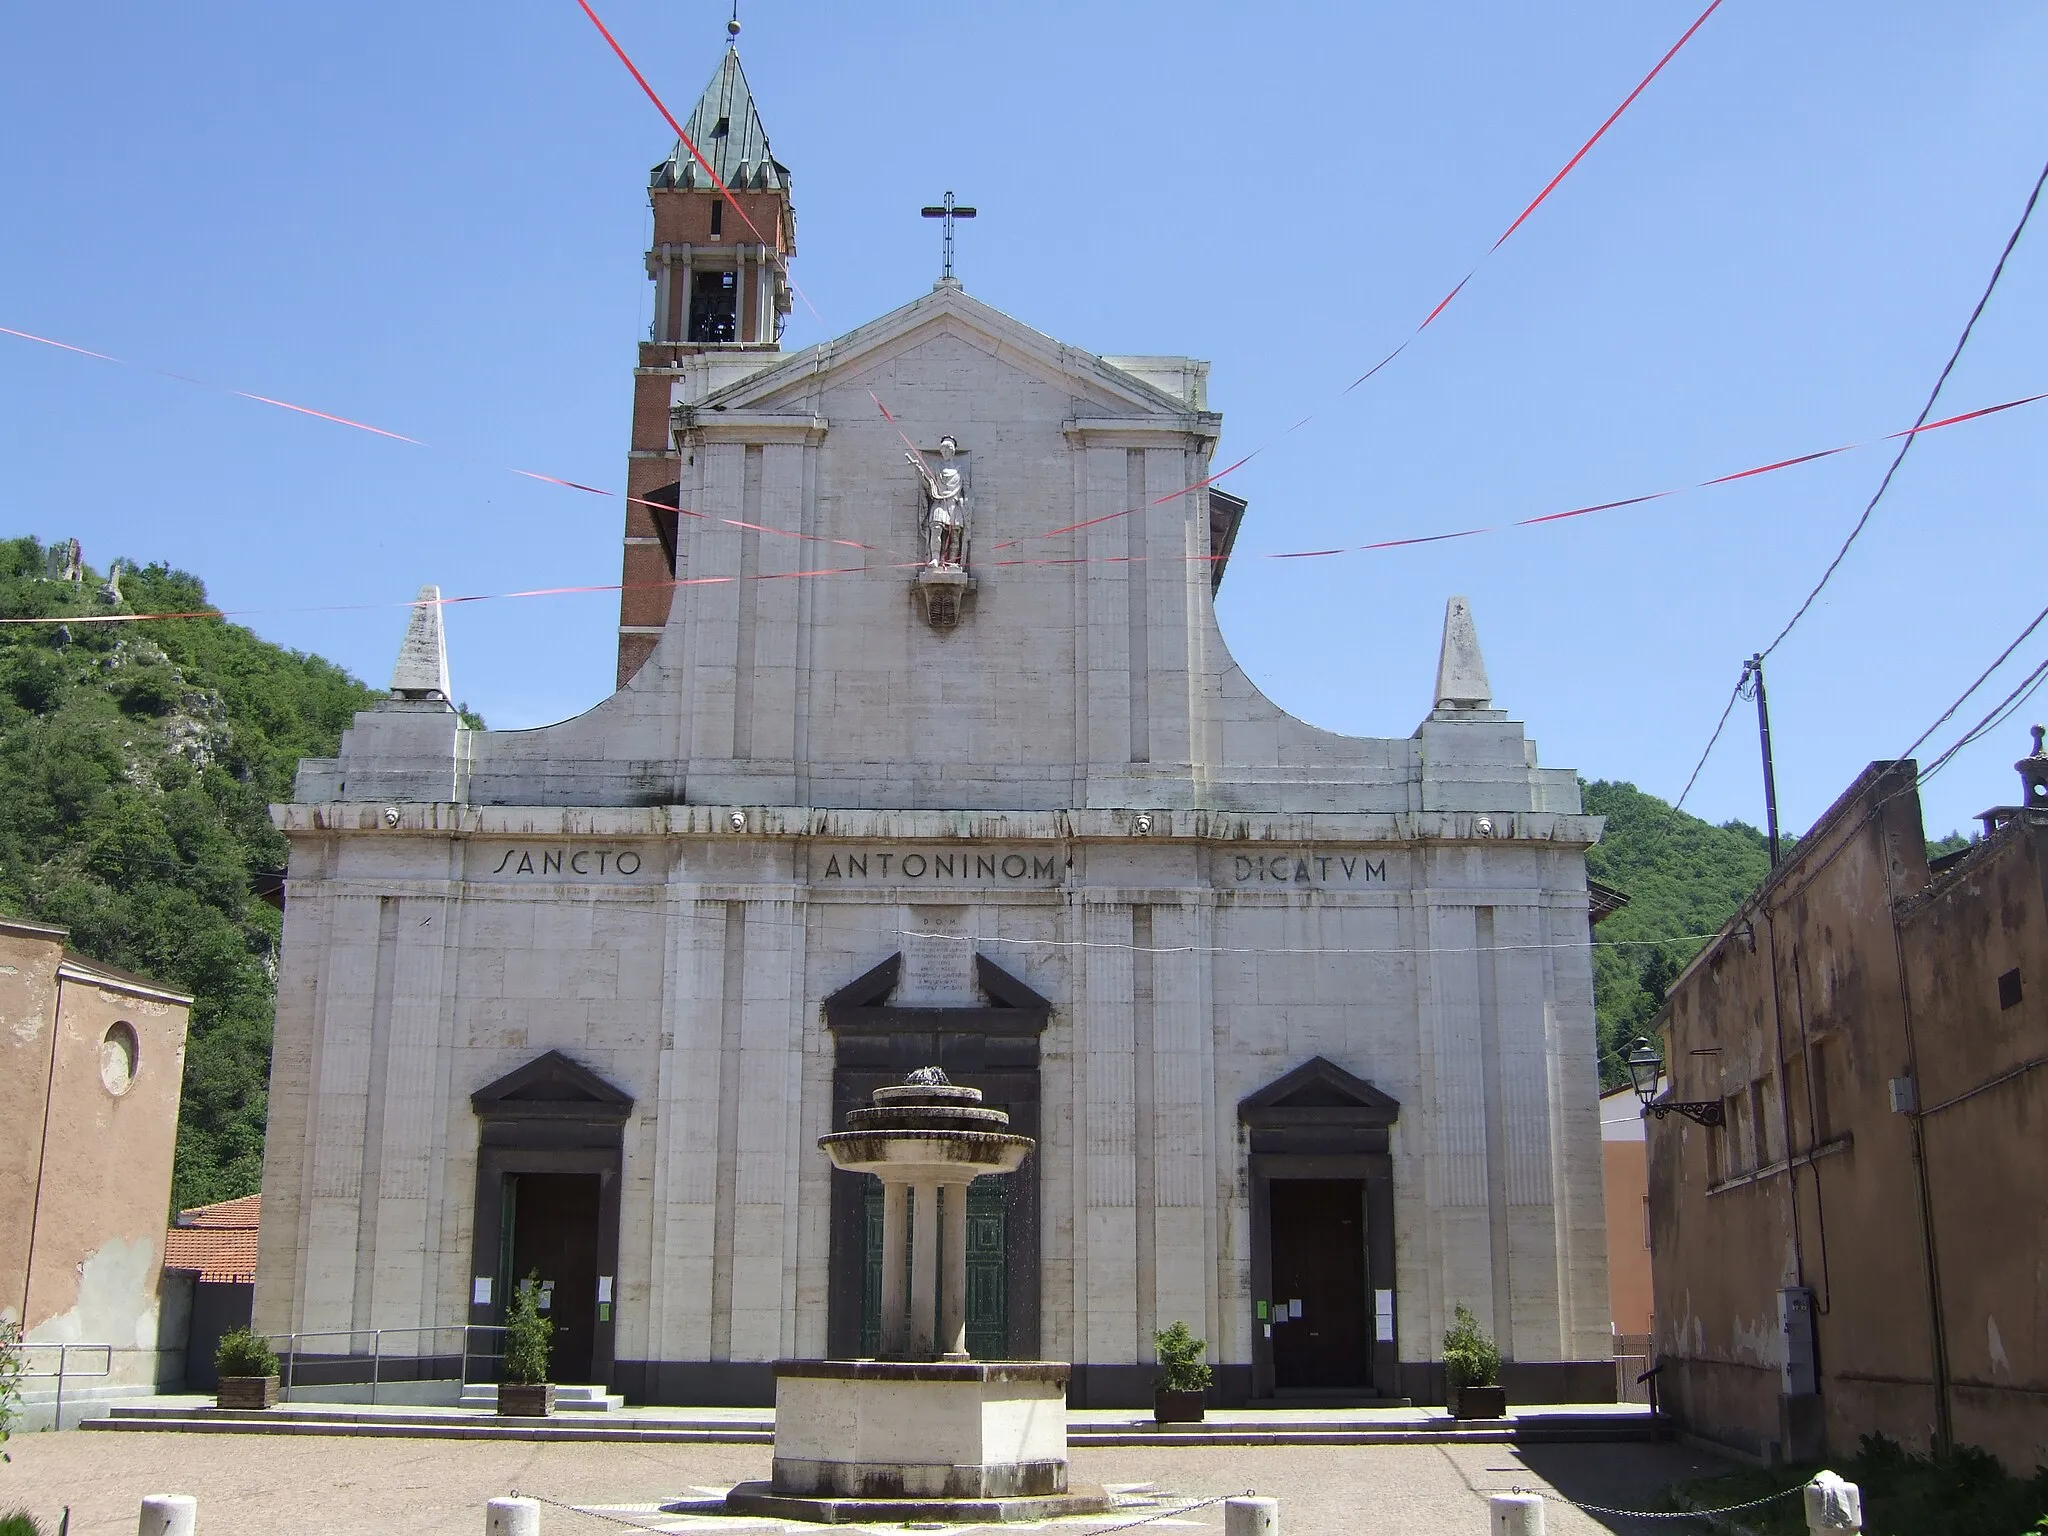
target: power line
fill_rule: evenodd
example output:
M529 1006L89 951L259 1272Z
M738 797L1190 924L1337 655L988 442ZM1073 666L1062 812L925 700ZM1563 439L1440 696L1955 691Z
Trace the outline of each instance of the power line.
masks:
M1719 721L1687 781L1684 789L1674 805L1674 810L1682 809L1685 802L1726 726L1734 706L1741 694L1742 683L1740 680L1731 691ZM1747 675L1746 668L1743 676L1746 681Z
M1972 311L1912 428L1903 436L1898 451L1862 513L1812 589L1772 641L1759 654L1759 659L1772 655L1812 607L1871 518L1932 411L1945 384L1960 357L2001 278L2010 257L2036 208L2044 184L2048 184L2048 163L2044 165L2031 190L2019 220L2006 241L1989 280ZM1720 737L1742 687L1738 682L1674 809L1682 808ZM1980 677L1948 713L1952 714L1984 679ZM1929 734L1949 717L1945 715L1925 734Z
M1986 287L1975 306L1915 423L1916 428L1928 419L1945 384L1965 348L2004 271L2006 264L2034 211L2044 184L2048 182L2048 163L2044 165L2027 199L2022 215L2006 241ZM1761 654L1767 658L1785 640L1815 602L1870 519L1915 441L1916 433L1907 435L1864 510L1818 581L1789 620Z
M1976 679L1900 756L1909 757L1938 729L1950 719L1962 705L2011 655L2048 617L2048 608L2044 608Z

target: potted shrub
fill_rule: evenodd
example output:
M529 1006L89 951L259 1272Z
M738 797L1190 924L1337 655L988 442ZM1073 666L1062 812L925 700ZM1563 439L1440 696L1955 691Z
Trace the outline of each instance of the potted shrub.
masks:
M1473 1312L1461 1302L1455 1306L1454 1323L1444 1336L1444 1357L1449 1411L1457 1419L1500 1418L1507 1412L1504 1389L1498 1384L1502 1357L1498 1346L1480 1330Z
M267 1409L275 1404L279 1388L279 1359L264 1337L253 1334L246 1326L223 1333L216 1346L217 1406L224 1409Z
M539 1284L537 1272L520 1281L507 1307L502 1371L497 1393L499 1414L510 1416L549 1416L554 1408L555 1386L548 1380L553 1322L539 1312Z
M1155 1390L1155 1420L1160 1423L1195 1423L1204 1420L1205 1394L1213 1373L1204 1359L1205 1341L1195 1338L1185 1323L1176 1320L1166 1330L1155 1332L1155 1346L1163 1377Z

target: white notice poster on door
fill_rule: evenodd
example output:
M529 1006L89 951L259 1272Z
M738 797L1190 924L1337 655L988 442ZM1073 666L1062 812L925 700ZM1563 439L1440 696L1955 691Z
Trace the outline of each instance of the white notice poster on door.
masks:
M1376 1341L1384 1343L1394 1343L1393 1293L1391 1289L1376 1289L1374 1293L1376 1332Z

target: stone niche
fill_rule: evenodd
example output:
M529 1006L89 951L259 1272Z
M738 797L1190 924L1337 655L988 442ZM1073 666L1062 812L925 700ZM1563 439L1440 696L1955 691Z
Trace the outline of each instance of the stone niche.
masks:
M775 1492L816 1498L988 1500L1065 1494L1068 1490L1065 1396L1070 1367L1062 1362L994 1362L784 1361L777 1364L776 1440L772 1478Z

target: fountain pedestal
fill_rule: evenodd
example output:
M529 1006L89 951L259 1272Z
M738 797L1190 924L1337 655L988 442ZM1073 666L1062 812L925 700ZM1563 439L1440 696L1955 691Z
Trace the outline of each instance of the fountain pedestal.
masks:
M966 1218L968 1186L975 1177L1014 1171L1034 1147L1033 1139L1007 1132L1008 1114L982 1106L979 1090L951 1085L932 1068L903 1085L875 1090L872 1107L849 1113L847 1130L820 1138L820 1146L842 1170L873 1174L883 1181L881 1359L778 1362L773 1472L769 1483L740 1484L726 1498L732 1512L821 1521L1037 1519L1102 1510L1108 1502L1100 1489L1070 1488L1067 1475L1066 1392L1071 1366L1058 1362L975 1361L966 1348Z

